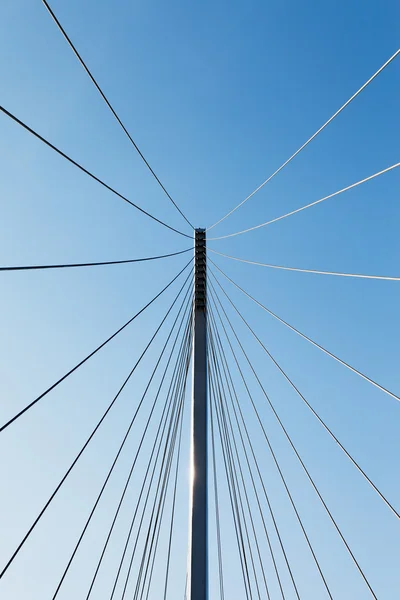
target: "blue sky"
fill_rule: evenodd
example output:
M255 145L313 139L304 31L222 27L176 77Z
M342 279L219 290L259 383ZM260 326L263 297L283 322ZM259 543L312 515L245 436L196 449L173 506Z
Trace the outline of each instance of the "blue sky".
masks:
M209 226L249 194L339 108L398 49L400 6L395 2L221 2L185 3L54 0L51 5L139 146L175 200L196 226ZM79 270L0 274L0 411L2 423L29 402L128 319L183 267L185 256L152 263ZM75 169L0 114L0 178L2 217L0 221L0 264L6 265L123 259L184 250L192 242L155 224ZM149 212L186 232L188 227L155 183L106 108L39 0L3 0L0 15L1 104ZM145 345L177 291L171 290L112 344L0 436L2 495L0 564L4 564ZM400 288L397 282L364 281L269 270L216 258L217 264L270 309L399 395L398 345ZM210 244L216 250L249 259L297 267L399 276L399 170L265 229ZM267 186L213 232L220 235L255 225L324 196L399 161L399 57L309 146ZM398 424L400 405L286 330L227 284L227 291L296 384L396 508L400 508ZM399 587L399 524L300 403L236 318L235 325L285 422L380 599L396 600ZM1 583L3 597L12 600L50 598L117 447L134 402L142 392L162 342L161 336L99 437ZM251 385L336 599L361 600L371 597L334 534L265 405L255 383ZM303 598L317 600L324 597L238 378L237 383ZM126 473L142 424L141 420L95 522L59 597L83 597ZM170 597L182 598L185 562L187 464L182 464L178 530ZM237 600L244 596L233 546L226 492L223 487L228 597ZM106 598L131 510L125 507L104 573L93 597ZM212 598L218 598L212 569ZM159 599L158 581L150 597ZM140 462L137 483L146 465ZM288 599L294 594L286 581Z

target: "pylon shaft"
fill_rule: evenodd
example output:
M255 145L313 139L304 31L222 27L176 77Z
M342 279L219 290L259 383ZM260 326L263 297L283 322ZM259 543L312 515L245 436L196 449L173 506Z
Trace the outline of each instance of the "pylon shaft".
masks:
M190 600L207 600L208 596L207 507L207 310L206 287L206 245L205 230L197 229L195 233L195 295L194 318L194 350L193 373L192 428L192 502L191 525L190 556L191 577L190 582Z

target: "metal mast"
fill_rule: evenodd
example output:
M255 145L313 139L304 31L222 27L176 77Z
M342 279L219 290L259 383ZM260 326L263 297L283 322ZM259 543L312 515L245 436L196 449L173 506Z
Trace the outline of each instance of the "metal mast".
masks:
M207 311L206 288L206 234L205 229L195 229L195 270L194 313L194 360L193 365L192 434L192 467L193 471L192 492L192 502L190 552L190 600L208 600L208 552L207 529Z

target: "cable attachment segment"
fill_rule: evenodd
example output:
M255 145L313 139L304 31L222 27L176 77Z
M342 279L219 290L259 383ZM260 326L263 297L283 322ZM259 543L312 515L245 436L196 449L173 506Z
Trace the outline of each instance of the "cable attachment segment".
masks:
M205 310L206 304L206 229L196 229L195 232L195 308Z

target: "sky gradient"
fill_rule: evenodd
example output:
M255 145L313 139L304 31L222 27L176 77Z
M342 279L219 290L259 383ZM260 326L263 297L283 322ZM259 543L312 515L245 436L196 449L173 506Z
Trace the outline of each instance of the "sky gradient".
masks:
M196 227L208 227L242 200L317 130L399 48L400 7L396 1L327 3L283 1L154 2L53 0L51 5L140 148L176 202ZM157 262L74 270L0 273L0 416L3 423L49 386L147 303L188 262L189 254ZM129 259L178 251L191 246L191 241L156 224L90 179L0 113L0 264L13 265ZM189 228L156 184L108 110L39 0L3 0L0 10L0 104L146 210L188 234ZM0 436L2 494L0 498L0 566L5 563L147 343L178 290L178 283L117 339ZM270 270L210 257L238 283L283 318L398 395L399 391L400 282L367 281ZM399 169L311 209L257 231L209 244L216 250L246 259L303 268L399 276ZM221 236L273 218L337 190L399 161L399 121L400 61L399 57L323 132L294 161L212 233ZM400 510L399 443L400 405L307 344L227 284L226 290L293 381L388 498ZM321 429L236 317L235 326L281 415L380 599L397 600L400 586L400 524ZM0 584L1 596L8 600L50 600L138 399L142 393L168 331L168 325L122 396L121 402ZM254 394L336 600L367 600L371 596L342 547L252 380ZM235 377L303 599L319 600L325 596L287 502L236 372ZM142 416L88 536L59 595L59 599L84 598L144 420ZM186 460L181 467L177 530L169 598L183 599L187 538L188 414L184 415ZM93 598L106 600L150 446L150 439ZM244 597L229 519L227 495L223 487L226 598L240 600ZM217 597L214 539L212 543L211 600ZM160 600L161 581L157 581L149 598ZM268 560L273 599L279 597ZM288 599L295 598L285 574Z

